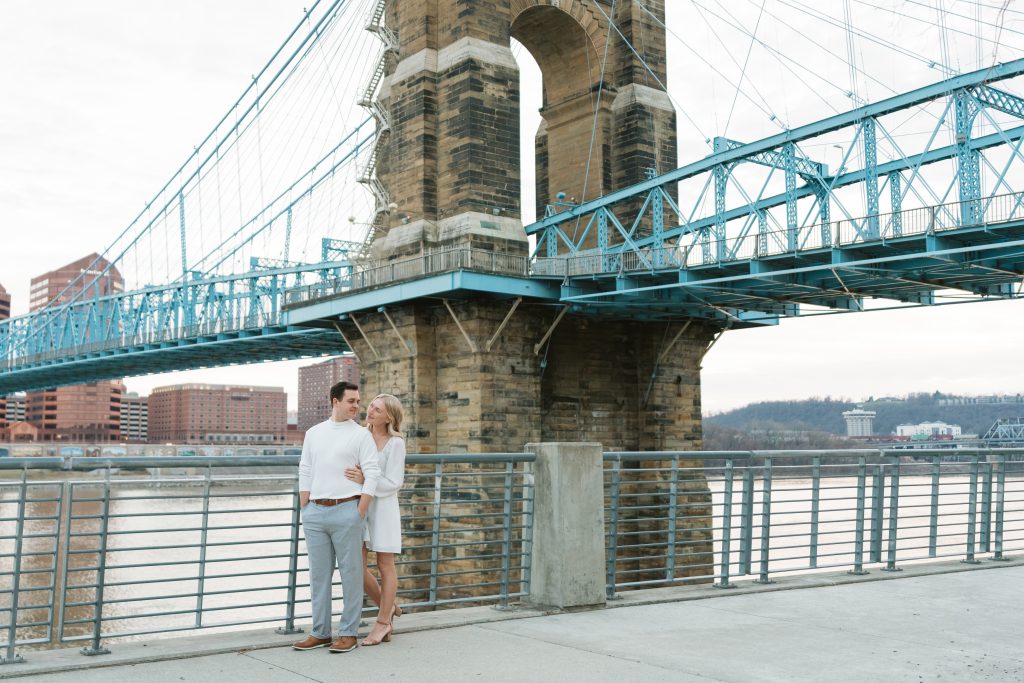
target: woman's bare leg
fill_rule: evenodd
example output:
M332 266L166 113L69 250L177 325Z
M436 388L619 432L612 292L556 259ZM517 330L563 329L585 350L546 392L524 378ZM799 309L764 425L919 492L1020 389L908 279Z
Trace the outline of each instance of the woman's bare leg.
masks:
M365 545L362 550L363 556L364 580L364 592L379 608L381 599L381 588L376 579L368 568L368 563L367 561L368 551Z
M397 573L394 561L394 554L390 553L376 552L378 570L381 577L381 584L379 590L380 602L377 603L379 607L377 619L370 633L363 642L365 646L380 643L384 637L389 635L390 631L397 590Z
M391 622L397 595L397 575L394 553L379 552L376 557L381 580L379 610L379 620Z

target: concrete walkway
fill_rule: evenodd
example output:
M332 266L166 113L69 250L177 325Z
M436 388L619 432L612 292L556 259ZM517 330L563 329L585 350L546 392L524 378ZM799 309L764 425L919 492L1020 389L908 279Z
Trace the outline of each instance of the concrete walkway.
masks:
M218 682L395 680L418 681L647 681L1024 681L1024 560L1005 563L986 562L977 569L960 563L909 568L895 579L877 570L865 578L841 574L783 578L777 584L722 591L707 587L672 588L633 592L612 604L612 609L550 614L526 609L512 612L475 608L401 617L393 642L334 656L323 649L300 653L280 644L292 641L265 631L110 645L115 654L89 659L74 651L26 652L27 663L0 667L0 677L32 675L28 682L83 683L114 680Z

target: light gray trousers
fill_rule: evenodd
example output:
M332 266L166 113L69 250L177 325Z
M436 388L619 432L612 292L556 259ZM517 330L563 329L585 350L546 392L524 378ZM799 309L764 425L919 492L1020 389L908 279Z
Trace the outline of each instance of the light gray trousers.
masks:
M363 602L363 585L362 546L363 522L358 513L358 499L335 506L322 507L310 502L302 511L302 520L308 553L313 628L310 634L318 638L332 638L332 581L336 562L339 569L342 585L343 607L338 629L334 636L356 636Z

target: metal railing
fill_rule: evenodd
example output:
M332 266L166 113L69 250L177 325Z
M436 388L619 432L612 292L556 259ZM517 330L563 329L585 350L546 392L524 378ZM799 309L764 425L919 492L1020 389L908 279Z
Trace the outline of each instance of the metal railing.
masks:
M525 278L531 274L529 257L466 247L427 250L419 255L386 262L380 262L355 270L350 277L291 289L285 293L286 306L293 306L352 291L381 287L430 275L465 270L493 273Z
M686 269L717 263L727 263L780 255L893 240L913 236L928 235L979 225L996 225L1024 219L1024 193L1012 193L963 202L951 202L856 218L832 220L821 224L801 226L793 230L781 229L749 232L716 240L711 228L694 233L674 246L647 246L635 249L624 248L620 245L604 253L597 249L552 257L534 256L529 273L535 276L568 277L626 272L650 272L668 269ZM966 205L975 211L978 222L967 226L959 219Z
M255 443L249 442L216 442L196 444L170 443L127 443L123 442L93 443L60 440L44 442L0 442L0 458L11 457L15 458L62 457L69 467L73 458L84 457L108 459L118 457L149 457L153 458L203 456L207 457L254 456L295 456L301 454L301 444L276 444L272 442ZM16 468L21 469L20 459ZM293 461L276 461L288 463Z
M281 633L297 632L295 621L310 618L308 564L298 507L297 456L199 457L2 458L0 467L18 478L0 482L0 620L2 662L20 661L16 648L85 641L84 655L105 653L104 639L277 622ZM408 455L405 485L399 494L403 521L403 552L398 558L400 605L415 609L467 603L505 605L529 592L533 486L530 454L492 454L484 455ZM149 477L146 470L167 472L169 468L183 468L176 477Z
M99 654L108 639L275 622L285 634L310 617L308 567L297 504L296 456L147 457L0 458L10 478L0 482L0 603L2 662L18 661L17 648L85 641L84 654ZM858 574L873 568L897 572L900 564L951 556L970 562L1004 559L1004 552L1024 550L1024 449L886 451L704 452L604 453L607 597L622 589L693 583L729 587L738 576L766 584L779 574L845 569ZM534 485L531 453L482 455L410 455L401 500L404 548L399 560L399 602L409 608L491 603L501 607L529 593L532 550Z
M1024 549L1024 449L991 450L942 450L716 453L707 452L605 453L606 582L609 599L620 589L687 583L713 583L719 587L731 587L731 579L744 575L766 584L777 574L844 569L859 575L871 564L885 571L898 571L898 563L957 556L968 562L1003 559L1006 551Z

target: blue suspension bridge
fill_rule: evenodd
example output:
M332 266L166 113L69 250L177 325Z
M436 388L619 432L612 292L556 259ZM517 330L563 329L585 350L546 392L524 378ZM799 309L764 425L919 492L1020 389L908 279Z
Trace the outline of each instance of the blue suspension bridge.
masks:
M939 10L930 20L903 2L892 13L937 31L939 56L914 52L902 39L853 24L850 0L839 17L796 1L762 5L754 27L719 3L692 2L693 16L710 26L739 76L733 79L698 51L689 56L735 90L722 135L709 135L676 96L676 109L699 135L679 133L681 140L703 138L709 153L666 174L594 199L559 197L526 231L535 245L531 257L454 250L382 263L371 261L367 250L384 216L399 210L374 175L378 141L389 131L389 114L374 103L387 59L397 46L380 0L315 3L206 138L86 272L44 308L0 322L0 393L175 370L339 353L348 346L332 321L410 298L481 291L536 299L587 313L624 312L652 319L705 319L724 329L775 324L783 317L1020 297L1024 260L1024 175L1024 98L1016 94L1024 74L1024 46L1004 14L978 6L974 17ZM848 70L849 83L812 83L815 71L757 31L761 20L788 26L784 8L845 38L847 54L814 43ZM833 110L831 115L791 128L768 102L749 57L760 49ZM861 93L880 81L864 63L864 44L895 60L904 59L940 77L870 103ZM726 136L740 97L779 131L749 142ZM977 46L976 69L959 69L954 44L959 38ZM97 283L115 271L131 284L122 292L103 296ZM746 45L745 61L720 35L730 28ZM842 158L834 169L824 161L834 148ZM670 10L667 32L692 51L676 32ZM855 106L835 112L835 100Z

